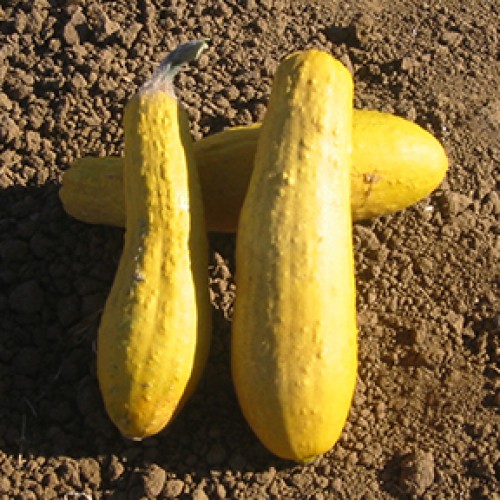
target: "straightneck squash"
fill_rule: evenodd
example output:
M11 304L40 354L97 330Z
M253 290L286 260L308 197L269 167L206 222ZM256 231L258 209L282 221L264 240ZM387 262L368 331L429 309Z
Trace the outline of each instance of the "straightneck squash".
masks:
M357 221L396 212L410 206L430 194L442 182L448 167L448 160L445 152L439 141L428 132L416 124L403 118L386 113L370 110L353 110L353 142L351 184L351 208L353 220ZM207 231L235 233L240 211L252 171L256 146L261 126L260 122L251 125L232 127L201 139L194 146L204 200ZM85 157L77 159L65 173L59 194L66 212L81 221L96 224L103 224L124 227L125 215L122 182L123 159L119 157Z
M165 59L151 78L127 104L124 115L125 154L124 161L124 197L127 223L123 250L115 278L104 309L98 334L98 378L107 413L122 434L131 438L140 439L160 432L177 412L196 386L208 356L211 324L208 290L208 250L202 198L187 117L174 95L172 80L182 64L195 58L206 45L204 41L195 41L180 46Z
M351 233L350 180L352 138L353 81L346 68L329 54L315 49L289 55L279 66L273 83L269 106L259 135L253 173L240 215L236 244L236 279L237 289L232 327L232 371L236 393L243 413L254 432L270 451L282 458L305 462L330 449L339 437L349 412L357 374L357 337L355 307L355 290Z

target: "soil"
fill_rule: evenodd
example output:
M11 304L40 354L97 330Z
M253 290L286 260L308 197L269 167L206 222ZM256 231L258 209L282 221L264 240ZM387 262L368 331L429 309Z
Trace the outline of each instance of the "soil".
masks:
M289 0L107 1L10 0L1 3L0 62L0 466L0 498L114 498L118 499L169 498L426 499L499 499L499 368L498 219L500 208L497 186L499 158L500 112L498 41L499 3L485 0L412 2L408 0L296 1ZM210 37L211 50L177 78L178 93L188 111L196 139L236 124L246 124L263 119L276 64L291 51L312 47L326 49L342 60L355 75L355 107L377 109L406 117L432 132L444 144L451 162L446 180L430 197L399 213L354 225L359 334L359 378L351 412L341 439L330 452L303 466L276 459L261 446L241 416L232 386L229 367L230 322L235 294L233 235L211 234L210 284L214 311L214 340L210 359L202 384L177 419L160 435L136 444L121 437L105 415L96 380L95 343L98 321L121 253L122 229L86 225L65 215L57 195L64 172L74 159L87 155L121 154L123 106L167 52L183 40Z

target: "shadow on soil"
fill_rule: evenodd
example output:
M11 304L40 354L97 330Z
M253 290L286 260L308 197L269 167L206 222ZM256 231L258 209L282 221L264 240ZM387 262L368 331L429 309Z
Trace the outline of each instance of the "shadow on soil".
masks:
M247 426L239 410L231 382L229 363L230 324L221 311L214 310L212 351L203 381L197 391L174 422L161 434L139 443L122 438L109 420L103 407L96 376L95 343L100 316L115 272L121 250L123 230L79 223L65 214L58 199L58 186L51 185L40 188L13 188L0 191L1 225L0 254L2 261L0 276L0 452L16 457L21 468L25 458L52 457L75 459L96 456L101 465L103 487L128 489L139 471L154 462L180 477L187 474L200 478L210 476L214 471L255 472L268 469L271 465L278 469L289 468L292 464L274 458L262 447ZM234 236L214 235L211 239L211 254L218 251L231 265ZM118 479L112 479L109 464L117 458L125 464L126 472Z

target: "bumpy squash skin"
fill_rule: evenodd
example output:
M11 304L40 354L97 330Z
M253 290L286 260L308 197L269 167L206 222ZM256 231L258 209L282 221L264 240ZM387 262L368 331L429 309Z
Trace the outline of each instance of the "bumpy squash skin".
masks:
M442 182L448 167L448 159L442 146L432 135L414 123L399 117L371 110L353 110L353 167L351 181L351 203L353 220L357 221L383 215L404 209L430 194ZM259 135L261 123L230 128L197 141L194 146L205 205L207 231L235 233L239 214L252 172L256 146ZM64 175L60 198L67 213L82 221L95 224L104 224L124 227L125 221L124 203L122 194L121 159L115 157L99 158L88 157L75 162Z
M350 203L350 184L352 101L353 84L350 74L340 63L324 52L313 50L291 55L279 66L274 82L268 111L261 129L253 173L240 216L236 248L236 274L237 292L232 327L232 371L235 388L242 411L253 431L270 451L283 458L303 462L329 450L338 439L349 412L357 374L357 339Z
M125 144L124 182L127 224L123 251L114 282L106 303L98 334L98 378L106 409L112 420L124 436L139 439L158 433L167 425L195 388L208 356L211 323L208 290L208 249L201 193L186 115L174 97L164 92L146 90L131 99L126 108L124 120Z

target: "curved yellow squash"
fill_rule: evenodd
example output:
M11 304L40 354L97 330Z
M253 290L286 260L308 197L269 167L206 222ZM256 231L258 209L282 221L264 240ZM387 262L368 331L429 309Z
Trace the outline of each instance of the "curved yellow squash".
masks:
M442 146L431 134L411 121L385 113L368 110L353 110L353 167L351 175L351 207L353 220L361 220L402 210L430 194L442 182L448 167L448 159ZM240 211L252 171L257 141L259 137L261 123L230 128L197 141L194 146L204 200L207 231L235 233ZM75 218L93 224L104 224L123 227L125 223L122 177L123 160L118 157L85 157L75 161L69 170L64 174L60 197L66 211Z
M196 56L203 46L202 41L182 45L167 58L152 78L126 106L124 118L125 146L124 175L125 205L127 223L124 246L115 279L104 309L98 334L98 378L106 409L111 419L122 433L131 438L140 439L160 432L176 413L193 390L200 377L208 355L211 323L208 290L208 251L201 194L186 114L178 103L171 88L171 79L182 63Z
M254 432L270 451L281 457L298 461L308 461L331 448L339 437L349 412L357 374L357 336L355 308L355 290L351 234L350 179L352 131L352 80L348 71L327 53L312 50L288 56L279 66L273 85L268 111L260 132L253 173L240 216L236 248L236 275L237 291L232 328L232 373L237 396L243 413Z
M353 145L351 179L351 192L352 214L354 220L362 220L396 212L410 206L429 195L444 180L448 167L448 158L442 145L428 132L416 124L400 117L376 111L354 111L353 130Z

